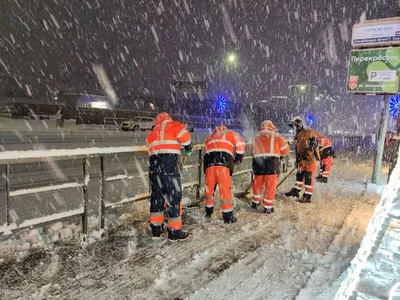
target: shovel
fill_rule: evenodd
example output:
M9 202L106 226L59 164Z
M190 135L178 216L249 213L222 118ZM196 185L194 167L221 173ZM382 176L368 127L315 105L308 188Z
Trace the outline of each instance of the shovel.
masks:
M182 171L184 166L185 166L186 163L188 159L188 157L186 154L183 158L181 163L179 167L180 169L180 171Z
M252 184L250 184L244 192L241 192L234 195L236 198L243 199L247 199L245 198L250 192L250 190L252 186ZM295 167L278 183L277 188L283 184L287 179L297 168L298 167Z

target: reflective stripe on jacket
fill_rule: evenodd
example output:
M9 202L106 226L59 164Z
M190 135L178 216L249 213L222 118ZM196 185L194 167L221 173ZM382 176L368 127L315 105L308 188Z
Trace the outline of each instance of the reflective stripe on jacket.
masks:
M228 130L225 126L218 126L210 136L206 139L205 144L204 169L213 166L224 166L230 168L233 173L234 159L236 155L244 155L246 148L246 144L244 138L237 133L233 131Z
M171 117L166 113L162 113L157 116L153 131L148 135L147 140L148 151L150 157L149 172L168 175L175 175L179 174L179 168L178 168L182 145L186 150L190 150L192 147L191 137L185 125L177 121L172 121Z

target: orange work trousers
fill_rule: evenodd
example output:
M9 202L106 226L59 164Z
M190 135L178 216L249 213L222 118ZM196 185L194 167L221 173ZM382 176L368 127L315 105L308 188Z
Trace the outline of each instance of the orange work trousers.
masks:
M278 182L278 175L277 174L273 175L255 175L252 184L252 189L253 193L252 202L258 205L262 199L262 201L264 208L269 209L273 208L275 199L276 190ZM265 187L264 192L264 196L262 197L262 190L263 186Z
M305 195L307 195L311 198L314 188L314 181L317 168L317 161L315 161L315 162L306 166L300 166L297 171L296 178L296 183L294 188L298 190L300 192L303 188L305 184Z
M223 213L233 212L233 204L231 192L231 188L232 182L229 168L224 166L211 166L206 169L205 174L205 185L206 183L205 192L205 201L206 207L210 208L214 206L214 194L216 186L218 185L220 194L221 208Z
M329 178L330 174L331 166L332 166L333 158L332 156L327 156L329 157L324 158L321 160L321 164L320 175L323 177Z

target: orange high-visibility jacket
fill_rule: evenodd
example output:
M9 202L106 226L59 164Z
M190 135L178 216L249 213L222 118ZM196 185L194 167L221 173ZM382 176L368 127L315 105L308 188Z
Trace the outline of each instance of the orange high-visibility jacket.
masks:
M328 137L316 131L317 139L319 146L320 151L321 151L329 147L332 147L332 144Z
M252 167L254 175L274 175L280 173L280 157L288 155L290 151L289 145L283 138L280 134L276 132L276 128L271 121L264 121L261 125L258 132L257 136L253 139L252 146L252 154L253 158Z
M227 129L225 126L217 126L212 134L206 139L205 144L204 167L204 172L208 167L217 166L224 166L230 169L232 175L234 166L235 161L240 162L243 158L245 152L246 146L245 139L235 132Z
M147 143L149 155L149 172L168 175L175 175L179 174L178 162L181 152L182 145L187 151L192 149L191 137L185 125L177 121L173 121L169 115L165 112L159 114L156 119L153 131L147 136Z
M217 126L212 134L206 139L205 144L205 153L218 152L224 152L229 154L233 157L235 157L235 154L245 154L246 145L245 140L240 135L233 131L228 130L226 126Z
M252 145L252 154L254 158L261 157L279 157L288 155L290 149L289 145L280 134L276 132L276 128L271 121L264 121L261 126L257 135L254 139Z

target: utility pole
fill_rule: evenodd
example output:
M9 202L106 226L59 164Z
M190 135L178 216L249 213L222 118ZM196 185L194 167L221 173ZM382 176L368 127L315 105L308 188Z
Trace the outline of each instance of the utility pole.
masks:
M386 133L387 129L388 121L389 106L389 102L391 97L390 95L386 95L383 97L384 105L384 109L383 109L379 132L377 147L377 151L376 153L374 166L372 178L371 182L375 184L379 184L380 182L380 177L381 173L383 156L385 140Z
M393 152L390 158L389 159L389 172L388 181L390 177L393 170L397 163L398 157L399 148L400 144L399 140L395 139L394 141L393 139L393 146L395 150ZM397 118L396 135L399 136L400 136L400 114L399 112ZM400 0L398 0L397 3L398 5L396 17L400 17Z

